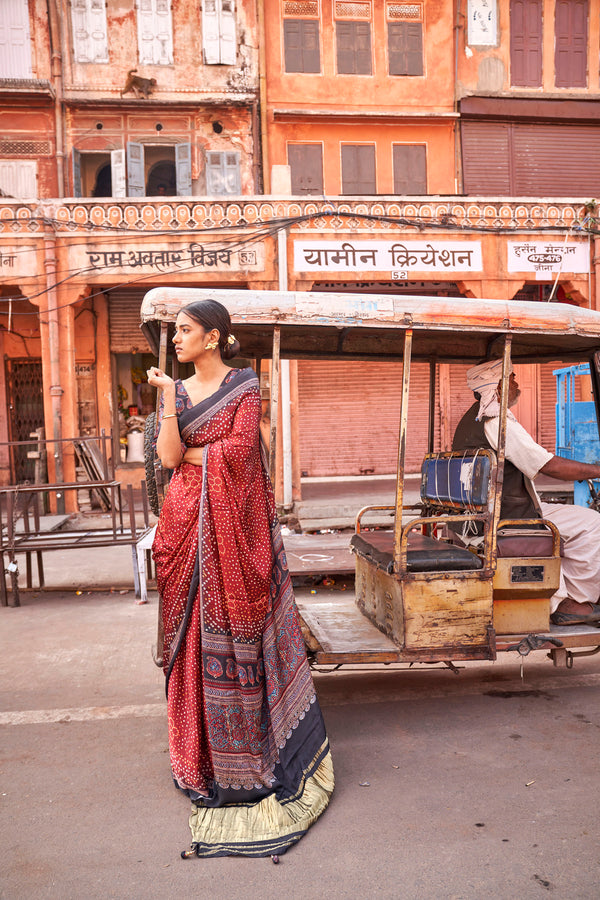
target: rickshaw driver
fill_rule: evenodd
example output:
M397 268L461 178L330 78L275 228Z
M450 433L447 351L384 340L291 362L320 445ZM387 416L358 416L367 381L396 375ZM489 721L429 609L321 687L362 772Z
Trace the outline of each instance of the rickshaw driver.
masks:
M504 480L501 503L501 518L547 518L558 527L562 540L560 586L551 599L551 621L555 624L565 625L577 622L583 617L600 613L599 595L600 591L600 514L592 509L575 505L542 503L533 487L533 479L540 473L556 479L572 481L600 478L600 464L590 464L553 455L534 441L509 409L507 413ZM502 360L490 360L467 370L467 383L477 400L464 415L456 428L453 443L453 450L471 450L489 445L496 452L498 444L498 424ZM510 408L521 394L511 365L508 402Z

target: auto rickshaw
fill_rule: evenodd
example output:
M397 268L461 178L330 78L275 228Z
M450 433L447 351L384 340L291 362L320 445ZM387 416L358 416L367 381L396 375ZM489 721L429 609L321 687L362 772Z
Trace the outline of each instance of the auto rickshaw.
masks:
M245 357L252 359L258 375L265 360L271 363L270 476L275 476L280 361L284 359L388 360L402 363L395 504L391 507L365 507L357 512L355 532L350 539L356 567L355 595L295 592L308 647L316 664L375 663L442 663L452 667L455 661L496 659L499 652L514 651L524 656L533 650L546 650L555 665L572 666L575 656L600 652L600 632L594 624L559 626L550 625L550 599L558 586L560 570L560 536L552 522L542 519L507 521L500 518L510 364L584 363L588 366L598 420L600 391L600 313L566 304L396 295L205 289L154 288L145 297L141 309L142 328L162 367L166 369L174 320L181 307L193 301L210 298L223 303L229 311ZM503 358L497 453L485 447L469 454L434 447L436 375L439 365L474 364L492 356ZM420 501L414 506L404 502L411 366L418 361L429 365L429 410L428 449L421 467ZM390 512L390 527L374 530L363 523L372 509ZM174 359L172 374L178 377Z

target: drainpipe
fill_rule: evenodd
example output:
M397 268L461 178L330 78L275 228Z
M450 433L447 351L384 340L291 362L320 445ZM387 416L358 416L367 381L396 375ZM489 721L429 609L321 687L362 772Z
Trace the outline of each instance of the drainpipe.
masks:
M47 0L51 57L51 71L52 81L55 93L55 130L56 152L56 167L58 192L57 196L62 199L65 195L65 166L64 133L63 98L64 89L63 82L64 37L61 21L62 17L56 5L56 0Z
M459 47L459 39L461 27L460 21L461 17L461 0L457 0L456 7L456 20L454 28L454 112L458 113L459 104L458 91L458 69ZM455 192L457 195L462 193L462 184L460 154L461 137L460 118L455 118L454 123L455 143L454 147L455 165Z
M265 11L264 6L265 0L258 0L257 6L258 20L259 66L259 92L260 114L260 136L261 146L263 194L269 194L271 189L270 182L269 157L267 136L266 63Z
M53 452L55 467L55 484L64 483L63 468L62 427L62 398L63 390L60 377L60 344L58 314L57 291L55 286L57 265L55 235L48 229L44 237L45 247L45 261L47 296L47 311L48 339L50 358L50 391L52 414L52 437L55 442ZM64 493L57 492L57 514L65 514L65 500Z
M590 270L588 278L588 308L596 310L600 310L600 296L598 296L598 288L600 284L599 274L600 260L600 251L599 242L596 236L592 233L592 229L597 228L597 224L598 204L594 201L589 201L585 206L586 213L589 220L590 227L588 233L588 238L590 257Z

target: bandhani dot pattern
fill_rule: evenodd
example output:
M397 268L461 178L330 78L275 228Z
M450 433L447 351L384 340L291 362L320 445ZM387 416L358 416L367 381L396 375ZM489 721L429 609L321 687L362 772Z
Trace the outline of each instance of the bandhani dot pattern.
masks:
M213 786L248 789L271 785L280 750L315 699L276 513L274 498L260 442L261 399L258 381L252 369L232 370L214 396L194 406L181 382L177 382L177 407L181 438L186 447L203 447L203 466L183 463L174 471L160 515L153 551L163 609L170 756L173 775L178 786L208 796Z

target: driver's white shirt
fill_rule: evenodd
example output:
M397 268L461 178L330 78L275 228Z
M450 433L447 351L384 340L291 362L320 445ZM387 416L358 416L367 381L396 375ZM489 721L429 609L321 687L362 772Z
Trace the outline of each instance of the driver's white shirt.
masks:
M533 480L542 468L553 458L553 454L549 452L535 441L522 425L515 419L507 417L506 428L505 457L529 479ZM498 446L498 439L499 417L484 420L484 427L486 438L495 451Z
M525 428L513 418L507 418L505 452L506 458L524 474L526 487L544 518L551 520L558 528L563 541L559 590L551 597L551 611L555 611L560 602L567 597L581 603L588 601L597 602L600 588L600 516L595 510L580 506L540 502L532 481L553 455L534 441ZM498 416L485 421L485 435L493 449L498 450Z

